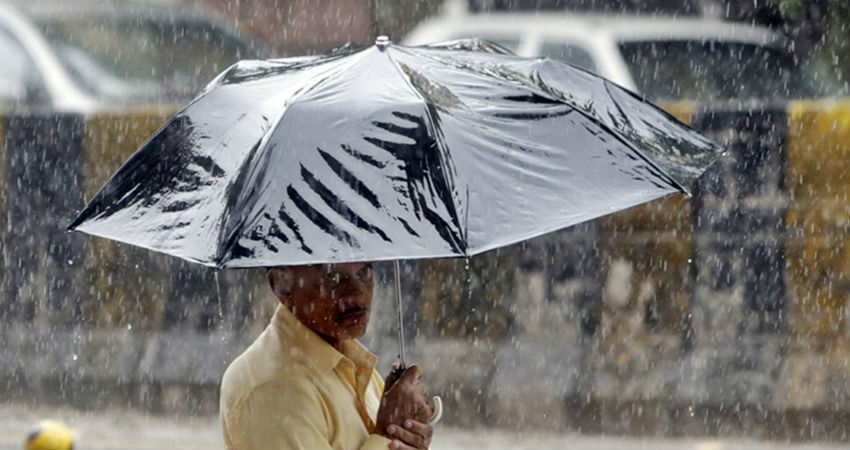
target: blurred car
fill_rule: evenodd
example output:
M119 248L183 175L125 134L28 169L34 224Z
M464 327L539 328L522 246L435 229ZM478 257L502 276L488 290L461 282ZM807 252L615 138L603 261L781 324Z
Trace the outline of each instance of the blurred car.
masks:
M0 2L0 82L0 110L18 109L86 112L105 108L157 103L185 103L221 71L240 59L271 57L270 47L261 41L249 38L217 17L197 10L163 4L93 2L78 0L61 2L32 0L28 2Z
M477 37L497 43L521 56L543 56L561 60L598 74L654 101L694 100L699 101L716 101L750 99L787 99L819 97L841 93L839 87L824 76L799 63L780 36L766 28L702 17L680 17L577 14L560 12L515 13L511 12L472 14L455 11L421 24L406 37L404 44L415 45L464 38Z

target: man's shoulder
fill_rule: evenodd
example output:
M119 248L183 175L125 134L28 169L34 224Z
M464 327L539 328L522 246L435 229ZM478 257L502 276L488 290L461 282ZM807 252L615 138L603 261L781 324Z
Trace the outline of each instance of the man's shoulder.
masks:
M239 366L233 369L233 365L226 371L222 381L221 390L221 402L222 412L236 411L246 400L251 399L285 396L290 397L311 397L318 391L311 381L314 377L309 373L309 368L299 364L294 364L286 369L277 372L264 374L252 373L248 370L240 370Z
M309 366L297 358L293 358L277 337L272 329L266 329L243 353L233 360L223 374L221 384L221 403L223 408L233 407L257 390L264 386L268 387L282 382L290 384L294 387L300 384L297 380L308 380L312 378Z

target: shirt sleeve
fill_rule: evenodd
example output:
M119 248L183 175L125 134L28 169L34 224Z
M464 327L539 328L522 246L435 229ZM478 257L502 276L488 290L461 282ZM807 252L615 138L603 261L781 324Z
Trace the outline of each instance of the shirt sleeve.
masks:
M370 434L369 436L362 446L360 450L385 450L389 449L390 439L381 435L374 434Z
M266 383L256 388L238 405L224 417L228 447L235 450L262 449L331 449L330 438L330 427L326 418L325 406L317 390L310 383L296 378L295 380L278 380ZM391 441L385 437L371 434L362 445L362 450L386 450Z

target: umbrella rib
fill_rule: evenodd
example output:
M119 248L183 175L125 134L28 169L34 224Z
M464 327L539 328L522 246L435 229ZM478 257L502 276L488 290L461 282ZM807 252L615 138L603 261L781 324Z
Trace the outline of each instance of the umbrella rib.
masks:
M426 112L425 117L418 119L423 121L423 125L432 131L435 147L438 151L438 157L441 161L439 173L447 188L444 192L453 192L453 189L448 189L449 185L454 187L453 178L446 173L447 168L456 166L452 164L447 164L443 157L449 153L444 151L445 142L441 138L442 134L439 129L438 120L436 120L436 112L424 94L409 79L409 75L400 67L398 62L390 55L391 51L387 51L386 55L392 66L399 75L401 79L422 102ZM460 237L442 227L438 231L443 238L451 245L453 249L463 254L467 253L468 223L462 223L457 211L457 206L454 202L452 197L447 199L440 198L447 210L451 219L456 222ZM423 208L423 216L433 224L435 220L443 222L442 218L428 208ZM407 117L402 113L393 113L397 116L416 123L416 119ZM464 213L464 220L468 219L468 213ZM396 47L390 48L397 51ZM468 210L467 204L464 210Z
M609 126L601 120L593 116L579 108L558 97L558 100L570 107L581 115L612 135L616 139L637 155L649 166L659 172L659 177L664 179L671 185L689 197L691 196L690 192L656 163L652 159L647 156L619 131ZM602 80L608 95L614 97L611 93L609 84L606 80ZM623 117L628 117L617 104L613 102Z
M691 193L674 178L647 156L630 141L617 130L611 127L598 118L568 102L560 95L556 95L555 89L548 86L554 92L549 92L546 90L540 90L544 93L549 94L555 94L555 99L569 107L607 132L616 139L637 155L648 165L653 169L659 172L659 177L665 179L670 185L690 197ZM512 78L532 90L536 90L537 86L531 84L520 78ZM602 80L608 95L613 97L610 91L609 83L605 80ZM617 108L623 116L628 117L619 107Z
M606 127L604 128L616 136L643 159L648 164L662 174L672 185L680 190L689 197L691 196L690 192L674 178L670 175L654 161L646 155L639 149L635 146L619 132L606 126L600 122L599 124ZM603 84L609 96L614 97L610 90L610 83L603 79ZM628 120L628 116L616 102L613 103L621 115Z
M639 149L619 131L609 126L601 120L593 116L587 112L571 104L564 99L562 95L556 94L557 90L546 84L553 92L543 91L548 94L555 94L556 99L575 110L581 115L594 123L601 128L609 133L628 148L638 155L642 160L652 168L659 172L662 178L666 179L668 183L686 195L690 197L691 195L687 188L683 186L679 182ZM606 92L610 97L614 97L610 90L610 84L607 80L601 79ZM629 118L616 102L612 102L624 118ZM535 88L522 80L518 80L533 90ZM586 72L596 78L601 78L591 73ZM550 58L544 58L546 61Z

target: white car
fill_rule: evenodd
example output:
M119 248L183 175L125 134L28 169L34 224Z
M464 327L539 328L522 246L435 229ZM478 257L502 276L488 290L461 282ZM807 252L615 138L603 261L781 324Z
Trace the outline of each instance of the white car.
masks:
M418 45L456 39L477 37L494 42L522 56L544 56L562 60L598 74L654 101L687 100L709 101L741 99L768 99L817 97L839 93L838 87L816 72L798 64L781 37L766 28L701 17L672 18L639 16L578 15L560 12L516 13L511 12L470 14L463 11L454 11L421 24L404 39L403 44Z
M75 0L71 1L21 0L11 2L0 0L0 110L44 110L86 112L99 109L149 103L182 103L189 100L218 73L240 59L269 57L270 51L264 43L246 38L237 30L213 16L191 9L160 4Z

